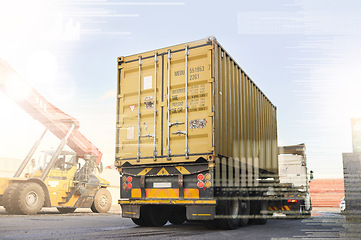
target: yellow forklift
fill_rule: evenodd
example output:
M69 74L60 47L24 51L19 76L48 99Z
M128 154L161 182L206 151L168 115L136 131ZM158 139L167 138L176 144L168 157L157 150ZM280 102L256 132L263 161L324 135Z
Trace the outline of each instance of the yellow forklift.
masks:
M34 89L24 81L8 63L0 59L0 89L32 117L42 123L46 129L34 145L12 178L0 178L0 206L4 206L5 210L11 214L37 214L44 207L56 207L62 213L69 213L74 212L76 208L91 208L92 212L103 213L108 212L112 204L112 199L110 193L107 189L109 182L99 177L98 173L102 172L102 153L83 135L79 131L79 122L74 118L66 114L50 103ZM62 141L54 152L42 152L37 165L33 157L44 136L48 130ZM27 90L26 96L18 96L16 92L7 90L8 85L19 86L19 94ZM24 170L30 167L34 170L24 174ZM64 148L67 144L73 151L65 151Z

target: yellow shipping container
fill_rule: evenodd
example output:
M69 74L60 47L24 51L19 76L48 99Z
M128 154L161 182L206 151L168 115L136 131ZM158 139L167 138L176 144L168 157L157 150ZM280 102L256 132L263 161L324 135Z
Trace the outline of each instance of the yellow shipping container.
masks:
M200 161L214 162L217 157L232 157L250 166L254 166L267 173L277 173L278 165L276 108L218 42L212 37L196 41L125 57L118 57L118 64L116 158L116 164L119 168L124 164L129 165L190 163Z

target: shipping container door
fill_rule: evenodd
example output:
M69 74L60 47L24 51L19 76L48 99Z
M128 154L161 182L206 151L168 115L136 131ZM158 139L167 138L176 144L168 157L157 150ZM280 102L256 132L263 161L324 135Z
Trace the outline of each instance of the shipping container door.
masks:
M213 152L213 119L212 115L213 97L212 63L211 59L212 55L212 45L187 47L186 45L184 49L168 50L166 57L167 61L164 74L165 76L166 96L165 103L168 107L167 112L164 116L165 119L164 124L166 131L164 131L165 152L167 160L178 161L183 161L185 160L194 161L201 157L207 158Z
M160 156L161 142L162 137L160 127L161 120L160 107L162 83L162 58L155 53L154 56L139 57L138 59L133 59L123 64L123 66L120 83L120 93L121 91L120 104L119 120L121 130L118 137L120 138L119 151L123 159L140 161L140 159L146 159L154 161Z

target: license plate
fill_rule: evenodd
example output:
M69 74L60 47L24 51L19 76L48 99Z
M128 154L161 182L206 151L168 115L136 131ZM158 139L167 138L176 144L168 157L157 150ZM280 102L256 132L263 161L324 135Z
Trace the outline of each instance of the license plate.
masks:
M154 183L153 184L153 188L171 188L171 182L156 182Z

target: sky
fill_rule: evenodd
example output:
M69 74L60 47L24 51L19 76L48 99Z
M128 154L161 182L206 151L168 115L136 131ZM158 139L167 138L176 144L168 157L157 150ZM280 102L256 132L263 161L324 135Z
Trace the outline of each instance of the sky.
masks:
M313 170L315 178L343 178L342 152L352 152L351 118L361 117L360 97L361 81L361 4L356 0L257 0L253 1L177 0L136 1L132 0L14 0L10 1L0 0L0 57L7 61L37 90L54 105L80 121L80 131L104 153L103 160L104 165L112 165L114 161L115 142L116 80L116 57L131 55L155 49L214 36L242 68L277 107L278 133L278 145L306 144L308 168ZM44 127L29 116L2 93L0 93L0 158L23 159L36 139L41 135ZM55 148L57 139L47 134L43 148Z

